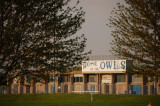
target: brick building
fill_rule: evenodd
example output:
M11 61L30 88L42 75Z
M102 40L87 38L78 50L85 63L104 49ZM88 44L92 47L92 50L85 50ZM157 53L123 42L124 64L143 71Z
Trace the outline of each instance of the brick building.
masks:
M81 92L86 91L98 91L102 94L143 94L150 95L154 93L154 86L153 77L146 76L140 75L132 75L127 73L132 69L130 67L133 61L129 60L125 59L125 60L114 58L104 59L99 60L96 59L82 62L82 70L80 71L72 71L64 73L55 72L55 93L73 93L73 91ZM53 75L54 77L53 72L49 72L49 79L51 80L45 80L41 78L33 78L32 76L28 76L18 77L14 79L9 83L8 84L8 89L9 93L14 94L32 94L37 93L35 94L42 93L52 93L54 92ZM160 93L160 76L157 80L156 86L157 94Z

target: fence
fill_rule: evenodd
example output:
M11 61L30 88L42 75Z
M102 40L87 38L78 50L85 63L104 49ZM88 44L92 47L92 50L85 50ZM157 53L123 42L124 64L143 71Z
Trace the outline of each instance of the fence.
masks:
M146 95L150 95L154 94L154 85L139 85L115 84L105 84L101 85L93 84L84 84L86 85L80 84L75 84L71 85L67 84L56 84L54 88L53 84L48 85L42 84L37 84L35 85L13 85L13 86L9 88L0 87L0 92L4 94L4 90L6 90L5 93L18 94L35 94L52 93L86 93L82 91L95 91L95 94L96 93L105 94L131 94L142 95L142 94ZM160 92L160 88L158 85L157 87L157 94L159 94ZM73 91L79 91L77 92L71 92ZM100 92L96 92L97 91L99 91ZM80 92L81 91L83 92Z

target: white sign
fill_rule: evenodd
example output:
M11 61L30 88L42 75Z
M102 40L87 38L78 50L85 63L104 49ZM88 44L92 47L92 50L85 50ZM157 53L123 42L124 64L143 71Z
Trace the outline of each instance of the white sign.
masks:
M82 72L94 72L92 73L99 72L107 72L105 73L109 72L120 71L118 72L126 71L126 60L96 60L98 61L94 60L96 61L83 61L82 64Z

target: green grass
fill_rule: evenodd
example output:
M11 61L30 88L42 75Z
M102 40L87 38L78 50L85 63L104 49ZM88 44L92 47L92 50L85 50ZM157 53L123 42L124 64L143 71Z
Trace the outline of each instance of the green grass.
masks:
M104 95L94 94L93 97L93 102L91 102L91 95L89 94L27 94L23 95L0 95L0 105L101 105L118 106L147 106L151 100L153 106L160 106L160 96L156 96L152 95L148 96L149 95Z

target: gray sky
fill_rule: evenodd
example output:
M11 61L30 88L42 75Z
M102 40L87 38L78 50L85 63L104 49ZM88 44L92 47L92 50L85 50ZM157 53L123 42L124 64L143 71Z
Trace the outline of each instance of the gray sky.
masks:
M119 3L124 3L124 1L122 0L80 0L80 4L78 5L82 6L83 10L86 12L85 17L85 22L82 27L82 29L76 34L85 34L85 35L87 39L87 46L85 50L87 51L92 50L92 55L109 55L112 54L108 51L111 49L110 45L111 39L112 41L111 31L106 25L109 21L110 14L113 8L116 7L116 3L121 2ZM71 0L71 2L74 2L76 0Z

